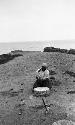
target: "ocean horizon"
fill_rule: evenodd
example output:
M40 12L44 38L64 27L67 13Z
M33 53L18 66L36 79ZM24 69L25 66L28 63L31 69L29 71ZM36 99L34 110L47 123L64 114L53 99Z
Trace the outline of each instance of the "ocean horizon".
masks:
M21 42L7 42L3 43L5 42L1 43L0 44L0 54L3 54L8 53L15 50L31 51L44 51L42 50L46 47L54 47L66 49L71 49L69 48L74 49L75 49L75 40L59 40L57 41L37 41L33 42L35 41Z
M30 51L43 51L44 47L49 46L49 42L31 42L27 41L29 42L10 42L0 43L0 54L3 54L8 53L12 51L17 50Z

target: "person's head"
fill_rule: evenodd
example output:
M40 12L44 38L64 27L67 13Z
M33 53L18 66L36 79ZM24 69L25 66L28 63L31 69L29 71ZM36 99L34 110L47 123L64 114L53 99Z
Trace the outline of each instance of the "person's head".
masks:
M44 63L42 65L42 71L45 71L47 69L47 65L48 64Z

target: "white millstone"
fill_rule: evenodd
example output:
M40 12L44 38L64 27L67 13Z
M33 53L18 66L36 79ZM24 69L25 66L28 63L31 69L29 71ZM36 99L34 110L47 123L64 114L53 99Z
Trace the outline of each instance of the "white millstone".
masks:
M40 92L41 90L41 92L44 91L49 91L49 88L47 87L36 87L38 88L34 88L34 91Z
M34 88L34 93L36 96L40 95L44 95L42 96L46 95L49 95L50 91L51 90L47 87L36 87L38 88Z

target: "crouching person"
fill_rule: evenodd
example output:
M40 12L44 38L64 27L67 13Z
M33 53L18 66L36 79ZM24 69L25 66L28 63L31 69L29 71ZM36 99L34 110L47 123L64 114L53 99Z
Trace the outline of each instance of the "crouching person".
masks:
M37 87L49 87L51 90L51 86L49 80L50 76L49 75L49 70L47 68L47 64L45 63L43 63L41 68L36 71L36 81L33 87L33 89Z

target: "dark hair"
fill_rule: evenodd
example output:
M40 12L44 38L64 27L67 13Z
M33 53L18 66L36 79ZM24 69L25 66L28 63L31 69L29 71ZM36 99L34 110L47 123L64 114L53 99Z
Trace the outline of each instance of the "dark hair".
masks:
M42 66L42 71L45 71L46 69L46 67L44 66Z

